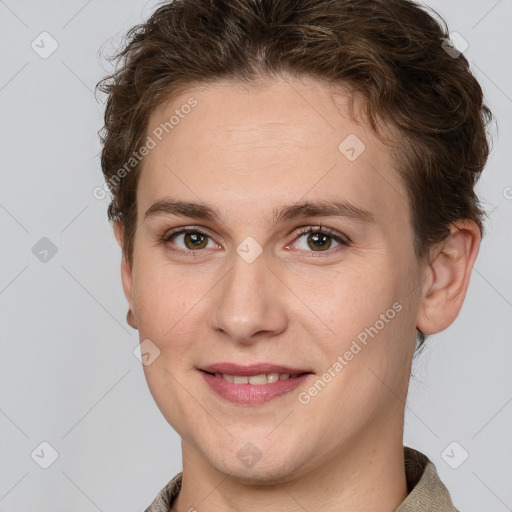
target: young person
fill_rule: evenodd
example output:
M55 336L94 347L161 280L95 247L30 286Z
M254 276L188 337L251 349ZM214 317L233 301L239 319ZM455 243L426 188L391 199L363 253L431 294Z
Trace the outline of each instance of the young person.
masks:
M128 323L139 330L147 385L163 415L182 438L183 469L162 490L146 511L233 511L244 510L457 511L428 457L403 445L404 409L413 356L428 336L449 327L461 309L483 233L483 211L473 190L489 154L485 126L492 117L466 59L449 44L446 25L410 0L176 0L160 6L146 23L135 27L127 34L117 70L98 84L107 95L101 164L112 198L108 213L122 251L122 284L129 306Z

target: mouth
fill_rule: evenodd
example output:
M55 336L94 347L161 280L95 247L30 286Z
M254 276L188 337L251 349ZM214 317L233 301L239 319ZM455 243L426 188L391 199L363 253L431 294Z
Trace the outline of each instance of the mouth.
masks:
M295 379L301 376L310 374L310 372L304 372L291 374L289 373L280 373L276 372L262 373L251 375L232 374L216 372L208 372L204 370L200 370L207 374L217 378L221 378L229 382L237 384L245 384L262 385L291 379Z
M225 399L240 405L257 405L287 394L310 379L315 373L303 369L271 364L259 364L248 366L243 366L230 363L221 363L213 365L197 368L212 391Z

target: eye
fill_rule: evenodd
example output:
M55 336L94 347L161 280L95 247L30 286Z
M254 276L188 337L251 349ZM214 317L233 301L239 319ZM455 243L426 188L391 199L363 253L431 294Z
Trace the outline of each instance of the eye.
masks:
M189 227L187 228L179 228L164 235L160 241L171 250L192 257L199 257L203 249L214 249L220 247L210 236L199 229ZM322 226L310 226L300 230L298 234L294 240L293 245L300 250L308 252L329 252L330 249L342 246L349 246L351 242L347 237L327 228L322 228ZM286 249L290 248L289 244Z
M299 236L295 240L299 241L293 243L298 249L313 252L327 252L329 249L341 246L347 246L350 244L349 240L337 233L329 229L320 227L309 227L304 229L299 232ZM333 241L335 245L333 246Z
M185 253L196 252L203 249L214 248L219 246L212 240L210 236L197 229L187 228L183 228L166 234L161 240L163 244L176 246L176 251Z

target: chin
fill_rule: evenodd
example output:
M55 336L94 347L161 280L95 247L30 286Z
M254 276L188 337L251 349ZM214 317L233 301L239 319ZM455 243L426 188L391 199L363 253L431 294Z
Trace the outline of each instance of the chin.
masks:
M241 483L249 485L274 485L278 482L284 482L290 480L296 476L296 471L290 469L288 465L282 461L270 467L261 460L260 463L256 463L253 467L244 467L243 464L231 462L220 466L213 466L219 471L224 474L228 475L231 479L235 479Z
M207 452L203 452L203 456L213 468L229 477L250 485L274 484L278 481L286 481L295 478L299 470L303 470L307 461L307 454L304 454L303 460L298 460L297 448L290 446L276 445L263 437L253 442L249 440L244 441L237 437L230 438L223 447L220 442L208 440L207 445ZM215 446L215 452L211 450L210 446Z

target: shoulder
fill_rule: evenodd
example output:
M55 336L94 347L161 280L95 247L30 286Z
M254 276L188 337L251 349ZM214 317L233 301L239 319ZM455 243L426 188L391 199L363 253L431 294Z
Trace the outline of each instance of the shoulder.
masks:
M182 472L180 472L161 490L153 501L145 511L146 512L169 512L171 506L179 493L181 489L182 477Z

